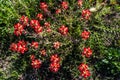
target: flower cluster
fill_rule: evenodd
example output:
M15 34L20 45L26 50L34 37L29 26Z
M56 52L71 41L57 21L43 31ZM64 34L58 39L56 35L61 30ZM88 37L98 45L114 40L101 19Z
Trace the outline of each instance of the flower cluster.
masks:
M67 35L68 33L68 27L67 27L63 25L59 28L59 32L63 35Z
M41 66L42 62L40 60L36 59L35 60L35 55L30 55L31 62L32 68L37 69L39 69Z
M23 15L20 19L20 23L24 26L27 26L29 20L28 17Z
M39 43L37 42L32 42L31 44L31 48L32 47L36 49L39 47Z
M88 9L86 9L82 11L82 17L87 20L90 18L91 14L90 10Z
M23 40L20 41L17 42L19 43L12 43L10 46L10 50L18 52L22 54L26 53L24 52L28 50L27 45L27 43Z
M31 20L30 22L30 26L34 29L36 33L41 33L43 29L40 24L38 20Z
M47 32L51 32L52 31L50 27L51 26L49 22L45 22L44 25L46 29Z
M26 31L23 29L28 25L28 21L29 21L28 17L23 15L20 19L20 23L18 23L14 25L14 34L17 36L23 35L21 34Z
M37 13L37 17L39 20L43 20L43 14L39 13L38 15Z
M61 13L61 9L57 9L55 13L57 14Z
M81 36L84 41L85 40L89 38L90 32L89 32L85 30L81 33Z
M68 2L64 1L61 3L62 8L66 10L68 7Z
M44 11L48 11L48 6L45 2L41 2L40 5L40 9Z
M88 69L88 65L87 65L83 63L81 63L78 68L81 73L81 77L82 75L85 79L86 78L90 76L90 71Z
M90 47L86 48L84 48L82 54L89 58L92 54L92 49L91 51Z
M24 30L24 26L19 23L18 23L14 25L14 33L16 36L20 36L23 32Z
M55 54L51 56L50 59L51 62L50 67L49 69L53 72L57 72L59 70L60 66L60 57L56 54Z

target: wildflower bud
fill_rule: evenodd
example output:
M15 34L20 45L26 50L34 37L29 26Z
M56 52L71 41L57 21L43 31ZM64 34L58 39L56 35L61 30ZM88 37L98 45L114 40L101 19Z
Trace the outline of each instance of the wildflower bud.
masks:
M88 10L90 10L90 12L96 12L98 10L94 7L92 7Z

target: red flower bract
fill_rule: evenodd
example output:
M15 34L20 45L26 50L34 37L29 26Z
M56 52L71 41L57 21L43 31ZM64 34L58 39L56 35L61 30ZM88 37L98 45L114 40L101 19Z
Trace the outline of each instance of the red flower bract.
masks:
M17 47L17 52L19 52L23 54L25 54L23 53L29 49L26 47L26 45L27 43L23 40L22 40L17 43L18 49Z
M32 42L31 44L31 48L32 47L36 49L39 47L39 43L37 42Z
M55 13L57 14L61 13L61 9L57 9Z
M90 57L92 54L92 49L91 51L90 47L86 48L84 48L82 54L86 56L86 57Z
M53 72L57 72L59 70L60 66L60 57L56 54L55 54L51 56L50 59L51 63L50 66L50 70Z
M53 72L57 72L59 70L60 66L60 64L55 62L52 62L50 65L49 69Z
M33 60L35 60L35 55L33 53L31 56L30 54L30 59Z
M80 72L81 71L86 70L88 69L88 65L87 65L83 63L81 63L78 68Z
M84 10L82 12L82 17L87 20L87 18L88 20L91 14L90 10L88 9Z
M78 0L78 4L81 8L83 1L83 0Z
M85 40L89 38L90 32L89 32L85 30L81 33L81 37Z
M23 24L22 26L20 23L18 23L14 25L14 33L16 36L20 36L24 30Z
M30 22L30 26L33 28L35 28L35 26L40 26L40 25L38 20L31 20Z
M46 51L47 50L43 49L41 51L40 49L40 54L44 56L46 55Z
M67 35L68 33L68 27L66 27L63 25L59 28L59 32L63 35Z
M52 31L51 28L46 28L48 29L45 31L50 32Z
M61 42L56 41L58 42L54 42L53 45L54 48L57 49L59 48L61 44L59 43Z
M41 33L43 29L41 26L35 26L34 29L36 33Z
M49 22L45 22L44 25L45 27L49 28L50 27L50 23Z
M15 51L17 51L18 46L16 45L18 44L12 43L10 46L10 50Z
M28 19L29 21L28 17L23 15L20 19L21 25L22 23L24 27L25 26L28 24Z
M81 72L81 76L83 76L85 78L89 77L91 75L89 70L85 70Z
M56 54L55 54L51 56L50 59L51 62L60 62L60 57Z
M40 5L40 9L44 11L48 11L48 6L45 2L41 2Z
M86 78L90 76L90 71L88 69L88 65L83 63L81 63L78 68L81 73L81 77L82 75L85 79Z
M37 17L39 20L43 20L43 14L39 13L38 15L37 13Z
M68 2L64 1L61 3L61 5L63 9L67 9L68 7Z
M42 62L40 60L36 59L31 61L33 62L31 64L33 68L38 69L41 67Z

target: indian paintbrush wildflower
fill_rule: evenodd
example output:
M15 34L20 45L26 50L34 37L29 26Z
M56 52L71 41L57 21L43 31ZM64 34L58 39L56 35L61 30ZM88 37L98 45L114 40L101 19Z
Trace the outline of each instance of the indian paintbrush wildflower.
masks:
M30 21L30 26L33 28L35 28L35 26L40 26L40 24L38 20L34 20L34 19Z
M83 18L87 20L90 18L91 14L91 13L89 9L84 9L86 10L82 10L82 18Z
M29 20L28 17L23 15L20 19L20 23L25 27L28 23Z
M48 5L44 2L40 2L40 9L46 12L47 10L48 12Z
M58 71L60 67L60 63L57 63L53 62L51 63L50 64L50 68L49 66L50 71L55 72L57 72Z
M33 53L31 56L30 54L30 59L33 60L35 60L35 55Z
M85 30L81 33L81 36L84 41L85 40L89 38L90 34L91 33Z
M43 29L43 27L39 26L35 26L34 29L36 33L41 33Z
M39 20L43 20L43 14L39 13L38 15L37 13L37 17Z
M67 27L63 25L59 28L59 32L63 35L67 35L68 33L68 27Z
M41 49L43 50L40 50L40 54L43 56L47 55L46 54L46 50L45 49Z
M55 54L51 56L50 59L51 62L60 62L60 57L56 54Z
M32 68L39 69L41 66L42 62L40 60L36 59L34 61L33 59L31 63L32 67Z
M60 66L60 57L56 54L55 54L50 57L50 61L51 61L49 69L53 72L57 72L59 70Z
M68 8L68 2L64 1L61 3L62 8L65 10Z
M38 42L34 42L34 40L31 44L31 48L32 47L36 49L39 47L39 43Z
M17 36L23 35L22 34L24 30L24 26L19 23L18 23L14 25L14 34Z
M91 51L90 47L86 48L84 48L82 54L89 58L92 54L92 49Z
M85 78L89 77L90 75L90 71L88 69L88 65L83 63L81 63L78 68L81 73L80 75L84 77Z

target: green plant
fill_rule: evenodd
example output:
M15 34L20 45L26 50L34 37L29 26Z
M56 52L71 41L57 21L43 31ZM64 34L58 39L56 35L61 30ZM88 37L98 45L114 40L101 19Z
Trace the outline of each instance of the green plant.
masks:
M120 8L118 4L114 5L110 5L105 2L105 4L102 0L92 1L94 0L85 1L84 0L82 5L75 0L72 1L68 0L69 6L65 6L61 8L61 1L46 0L46 2L49 6L48 5L48 10L43 7L42 6L40 10L39 8L39 0L32 0L34 1L28 0L25 1L21 0L12 0L10 1L1 1L2 4L0 8L1 12L0 14L2 18L1 17L1 21L0 25L2 26L0 30L2 34L0 36L2 39L0 44L1 44L0 50L2 54L1 56L3 60L4 59L8 57L10 58L12 64L9 69L12 69L8 72L12 73L7 77L4 76L8 74L8 73L4 74L4 72L0 74L3 77L0 77L3 80L3 78L9 80L21 78L28 79L58 79L63 80L70 79L74 79L83 78L78 75L83 71L80 70L81 72L78 71L78 67L81 62L87 63L90 66L89 69L91 72L91 77L87 78L89 79L116 79L115 77L119 75L119 50L120 28L118 27L120 24L120 19L117 17L120 17L119 12L119 8ZM48 70L49 64L52 63L49 59L52 54L55 54L53 53L57 53L61 59L60 63L61 67L57 73L53 73ZM15 28L13 28L13 24L16 24L17 22L24 23L19 19L22 15L26 15L29 19L28 23L24 26L28 26L24 28L26 32L25 33L23 29L21 29L22 32L16 36ZM31 64L30 57L33 53L36 57L36 58L41 60L42 64L39 65L40 69L36 70L37 69L32 69ZM22 51L22 49L18 50L15 50L15 52L12 52L8 50L10 46L8 46L12 43L14 43L14 45L18 46L18 44L22 45L26 45L27 49L29 46L29 50ZM31 20L41 18L41 17L36 18L37 14L38 13L42 13L44 17L43 16L43 20L39 20L40 25L41 24L39 28L31 25L29 24ZM86 55L83 50L84 47L89 47L91 48L93 53L91 57L89 58L85 58ZM22 43L18 41L23 39L27 41L27 45L25 44L20 44ZM84 12L88 15L87 17L81 12L86 9L90 10L91 10L90 14L87 10ZM32 41L38 42L39 46L40 47L36 48L37 44L32 43L31 45ZM85 34L87 34L87 37L82 36L82 34L84 30L86 30ZM33 68L35 68L35 64L32 64ZM81 53L85 55L81 57ZM91 33L90 34L86 33L87 31ZM21 53L25 55L18 54L16 53ZM15 32L15 34L15 35L11 33ZM91 53L91 50L87 51ZM36 34L36 33L40 33L41 34ZM102 73L105 71L105 74ZM30 46L33 45L33 47ZM4 60L3 63L5 63ZM57 12L55 11L58 10ZM91 16L90 18L88 17ZM50 27L49 25L50 22ZM33 24L36 25L38 24ZM56 44L57 46L54 45Z

